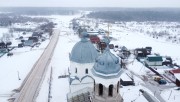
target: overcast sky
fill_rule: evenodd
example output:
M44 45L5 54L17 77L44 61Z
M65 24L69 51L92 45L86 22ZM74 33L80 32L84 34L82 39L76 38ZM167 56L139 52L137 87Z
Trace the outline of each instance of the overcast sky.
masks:
M180 7L180 0L0 0L0 7L9 7L14 6L37 7Z

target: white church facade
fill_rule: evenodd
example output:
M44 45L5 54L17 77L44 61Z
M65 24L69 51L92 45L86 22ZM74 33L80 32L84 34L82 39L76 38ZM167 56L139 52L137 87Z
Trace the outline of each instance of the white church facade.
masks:
M80 41L75 44L73 48L69 57L70 58L69 79L69 86L70 90L68 94L67 95L67 101L70 102L123 102L123 100L121 96L119 91L120 85L120 76L123 72L121 68L120 62L118 57L111 53L109 48L108 46L102 54L101 54L97 51L92 43L86 39L87 33L83 31L83 36ZM110 41L108 40L110 39L105 39L106 44L108 45Z

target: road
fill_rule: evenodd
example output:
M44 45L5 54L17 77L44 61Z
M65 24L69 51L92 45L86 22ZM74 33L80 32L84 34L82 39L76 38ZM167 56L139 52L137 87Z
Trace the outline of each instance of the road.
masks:
M28 76L26 80L25 78L25 82L16 98L14 102L34 102L36 100L37 94L43 78L50 62L55 48L58 41L60 30L56 29L53 32L53 34L50 41L48 45L41 56L35 64L32 69L32 70Z

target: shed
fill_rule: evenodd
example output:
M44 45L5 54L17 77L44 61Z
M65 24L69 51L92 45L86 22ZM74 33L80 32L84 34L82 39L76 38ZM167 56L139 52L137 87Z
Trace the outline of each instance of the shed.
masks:
M144 61L146 65L151 66L162 66L162 62L163 62L162 56L148 55L145 59L145 61Z
M134 82L133 78L130 77L128 73L126 73L126 72L122 74L120 80L121 85L125 86L134 85Z

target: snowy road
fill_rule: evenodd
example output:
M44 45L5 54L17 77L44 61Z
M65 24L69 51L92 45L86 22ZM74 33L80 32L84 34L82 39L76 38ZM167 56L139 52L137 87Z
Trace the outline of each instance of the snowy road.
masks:
M41 56L37 62L34 66L32 71L26 81L21 90L19 94L15 100L15 102L33 102L36 98L36 96L38 92L39 87L42 81L44 75L47 69L49 64L54 51L54 47L55 48L59 37L58 37L60 32L57 28L55 31L54 29L54 33L49 44L46 48Z
M131 71L130 71L132 74L139 78L143 80L143 81L145 83L141 84L141 85L147 88L153 93L154 93L154 95L160 102L164 102L166 101L162 98L160 94L161 94L160 88L156 85L151 84L151 81L146 80L148 81L146 81L142 79L143 78L142 77L138 75Z

